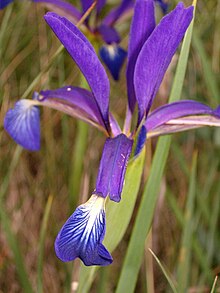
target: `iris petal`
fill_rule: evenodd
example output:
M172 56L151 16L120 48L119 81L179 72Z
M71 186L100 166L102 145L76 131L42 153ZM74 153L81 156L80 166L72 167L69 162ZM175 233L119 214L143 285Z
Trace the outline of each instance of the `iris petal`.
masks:
M121 200L121 194L124 182L124 178L128 161L131 153L133 142L131 139L127 138L123 133L114 138L108 138L105 143L100 164L96 185L96 188L94 193L99 195L105 197L109 196L111 200L118 202Z
M126 57L127 53L125 50L120 47L116 45L105 45L100 48L100 56L103 61L106 65L111 73L115 81L116 79L116 82L119 78L119 74Z
M170 63L172 58L176 51L193 17L193 7L184 8L184 4L180 2L172 12L165 16L151 34L143 46L138 56L134 73L134 82L135 92L139 110L139 124L145 115L147 115L161 83L165 73Z
M105 199L94 194L88 202L78 207L63 226L58 235L55 242L55 250L58 258L65 262L74 260L75 258L79 257L83 262L86 266L97 265L101 265L103 266L111 264L113 260L110 254L107 250L102 243L105 233L105 218L104 205Z
M2 9L6 7L6 6L12 2L14 1L12 0L1 0L0 5L0 9Z
M31 151L35 151L40 149L40 115L38 107L34 106L36 101L27 100L23 99L23 100L18 101L15 105L14 109L10 109L6 114L4 121L4 127L5 129L15 141L23 147Z
M101 113L105 122L106 127L110 133L109 122L109 102L110 86L108 78L104 68L98 58L91 44L86 38L79 30L76 26L66 19L54 13L49 12L44 16L46 21L53 31L69 53L80 69L84 75L91 89L99 107Z
M137 0L135 4L134 14L131 25L130 32L130 38L128 50L128 60L126 73L127 81L127 88L129 108L132 113L133 113L136 101L134 86L134 70L138 55L144 43L150 35L154 29L156 24L154 13L154 4L153 0L147 0L143 1L141 0Z

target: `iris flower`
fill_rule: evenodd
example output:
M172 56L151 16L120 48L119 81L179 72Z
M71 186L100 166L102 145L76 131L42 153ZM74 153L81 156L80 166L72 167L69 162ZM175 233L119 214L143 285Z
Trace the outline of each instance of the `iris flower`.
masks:
M107 137L102 154L95 188L90 199L85 203L78 207L63 226L58 235L55 242L55 250L58 257L63 261L71 261L78 257L88 266L93 265L109 265L112 261L112 256L102 244L105 233L105 202L107 197L116 202L120 201L127 164L130 157L134 155L138 156L147 138L171 133L207 125L220 126L220 108L213 110L205 104L190 100L184 100L162 106L150 113L150 109L166 71L193 17L193 7L184 8L183 3L179 3L174 10L161 19L159 24L155 25L154 4L153 0L137 0L135 6L130 32L130 40L128 49L127 80L128 108L123 132L109 110L109 104L110 86L108 77L91 44L75 25L65 18L51 12L44 15L47 23L64 46L85 77L91 90L81 88L73 86L67 86L53 90L46 90L34 95L32 100L23 99L16 103L14 109L10 109L7 113L4 122L5 128L15 141L28 150L38 150L40 146L39 106L44 106L59 110L72 116L84 120L104 132ZM130 126L136 103L138 108L138 117L136 126L132 131Z
M99 50L99 54L102 60L105 64L110 72L115 81L119 80L119 74L128 53L118 44L122 41L117 31L114 27L116 23L123 19L128 14L133 10L134 0L121 0L121 2L118 6L111 9L107 15L102 19L101 16L103 8L107 1L105 0L97 0L97 3L94 9L96 18L94 26L94 22L91 24L89 20L89 16L85 19L84 26L87 30L87 34L89 33L93 36L97 36L101 37L103 44ZM93 4L95 0L81 0L81 11L77 9L74 5L62 0L30 0L33 2L40 3L48 8L54 12L59 13L59 15L64 16L75 24L79 22L81 18ZM160 6L164 14L166 13L168 8L168 4L162 0L155 0ZM4 8L6 6L14 0L1 0L0 9Z

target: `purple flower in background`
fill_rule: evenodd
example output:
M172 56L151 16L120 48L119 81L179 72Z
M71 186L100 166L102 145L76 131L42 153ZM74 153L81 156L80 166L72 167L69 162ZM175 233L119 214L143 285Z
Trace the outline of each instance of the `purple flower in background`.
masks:
M0 9L2 9L6 7L6 6L12 2L14 1L12 0L0 0Z
M166 71L193 17L193 7L184 8L183 3L179 3L173 11L163 18L157 26L155 25L154 6L153 0L136 0L133 19L131 24L126 79L127 77L127 85L128 107L123 132L120 128L113 116L109 111L109 104L110 86L108 77L91 44L75 25L65 18L53 13L47 13L44 18L78 66L86 78L91 90L84 89L72 86L67 86L54 90L46 90L34 95L34 100L21 100L16 103L15 107L7 112L4 123L5 128L15 141L25 148L32 150L38 150L40 146L39 106L45 106L56 109L87 122L104 132L107 136L102 155L97 178L95 190L88 202L78 207L62 228L55 241L55 248L57 256L63 261L70 261L78 257L87 265L109 265L112 261L112 257L102 243L105 233L105 213L104 208L106 197L116 202L120 201L127 164L134 147L134 155L139 154L147 138L199 127L203 125L220 126L220 108L214 110L199 102L187 100L164 105L149 114L150 109ZM130 127L136 103L138 107L138 120L134 131Z

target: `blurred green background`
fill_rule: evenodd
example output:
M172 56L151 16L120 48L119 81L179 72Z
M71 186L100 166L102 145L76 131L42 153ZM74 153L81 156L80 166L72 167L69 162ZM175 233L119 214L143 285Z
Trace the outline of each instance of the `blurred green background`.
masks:
M6 111L13 106L14 102L25 95L30 98L33 91L26 92L32 82L40 72L44 72L32 90L53 89L66 85L80 85L82 81L79 70L64 49L46 71L49 60L60 44L43 20L45 10L42 6L20 0L0 12L0 199L0 292L76 292L80 271L80 261L76 260L73 264L64 264L56 258L53 245L56 236L62 225L78 204L86 201L93 190L102 149L105 139L99 132L83 123L46 108L41 111L41 150L37 152L26 151L17 146L3 129L3 122ZM165 171L161 181L152 226L145 243L145 250L136 286L135 292L173 292L166 275L173 285L179 286L176 292L220 292L220 281L214 283L214 279L220 272L220 129L206 128L173 135ZM215 108L220 102L219 88L220 54L220 0L198 0L190 53L181 98L198 100ZM129 226L121 242L113 254L114 261L112 265L97 272L89 292L115 292L142 194L144 185L147 180L157 140L148 140L146 147L147 152L141 187L135 209ZM111 79L111 109L118 121L123 122L126 106L125 65L118 83ZM155 106L164 104L168 99L178 58L176 54L160 89ZM126 50L130 20L117 26L123 37L121 45ZM159 264L148 249L150 247L157 257ZM109 6L117 4L116 0L110 2ZM171 8L175 6L175 1L170 1ZM159 9L157 18L161 17Z

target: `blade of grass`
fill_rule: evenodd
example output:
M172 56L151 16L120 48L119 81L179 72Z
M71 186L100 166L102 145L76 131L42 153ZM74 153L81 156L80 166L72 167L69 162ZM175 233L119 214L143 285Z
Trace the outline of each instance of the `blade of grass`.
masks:
M190 177L190 182L185 212L184 226L182 234L181 246L177 271L178 288L178 292L186 292L189 284L190 278L191 257L192 255L192 235L195 228L194 216L193 215L195 203L196 191L196 180L197 158L197 152L193 157L192 169Z
M133 292L135 287L139 270L141 265L144 248L144 243L152 222L154 211L156 205L159 188L168 155L171 142L171 136L166 137L161 137L158 142L155 154L153 160L150 172L150 175L146 184L132 233L119 279L116 291L116 293ZM169 101L172 102L180 99L187 63L192 35L194 18L187 31L183 41L179 59ZM194 6L196 6L196 1L194 1Z
M212 288L210 293L214 293L215 292L216 284L217 286L218 277L217 275L214 280Z
M176 293L178 292L175 286L173 281L170 276L171 274L167 272L167 271L158 258L153 251L149 248L148 249L155 259L161 269L169 284L173 292Z
M194 31L192 41L192 43L201 60L202 65L203 69L202 71L204 75L204 80L206 84L207 90L208 88L209 98L210 96L209 103L214 107L215 107L219 104L220 100L220 95L218 87L218 84L215 75L212 70L211 66L211 62L205 50L202 42L197 31Z
M0 204L0 215L1 223L2 225L7 238L7 240L13 254L14 259L19 279L22 286L22 291L27 293L31 293L34 292L31 284L26 270L21 252L16 237L11 228L11 226L9 218L1 201Z
M72 155L72 163L71 165L72 167L70 171L69 190L69 201L71 212L73 209L73 207L76 207L78 203L80 188L82 175L83 167L83 161L84 159L87 146L88 128L88 127L84 122L78 121L77 122L77 132L76 136L75 143Z
M204 255L204 250L196 237L196 235L193 235L193 237L192 244L194 253L197 260L202 271L206 277L209 282L213 280L213 276L211 272L207 266L207 258L205 254ZM169 189L168 189L166 193L166 197L169 205L173 212L181 228L183 229L184 225L184 217L183 212L179 206L175 197Z
M39 246L38 255L37 274L37 292L39 293L43 292L43 277L42 279L43 271L43 264L44 250L45 240L47 232L48 222L52 204L53 200L53 196L51 194L48 198L45 209L40 232Z

